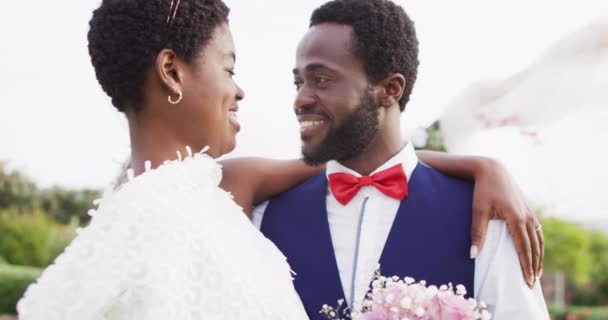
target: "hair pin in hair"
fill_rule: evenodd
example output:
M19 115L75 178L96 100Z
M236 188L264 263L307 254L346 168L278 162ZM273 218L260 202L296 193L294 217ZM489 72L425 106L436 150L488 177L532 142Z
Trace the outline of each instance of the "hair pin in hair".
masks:
M169 12L166 20L166 24L169 25L172 23L176 15L180 2L180 0L171 0L171 2Z

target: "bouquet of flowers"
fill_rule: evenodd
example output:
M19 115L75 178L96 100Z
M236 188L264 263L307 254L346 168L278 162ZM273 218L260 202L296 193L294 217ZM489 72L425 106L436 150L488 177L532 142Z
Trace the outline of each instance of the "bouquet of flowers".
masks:
M415 320L490 320L491 316L483 303L477 303L473 298L465 299L466 291L465 286L457 285L454 291L452 284L439 286L427 286L425 281L415 282L413 278L384 277L377 274L372 284L372 290L363 303L363 309L359 312L349 312L342 299L336 309L325 304L321 312L328 320L343 320L347 319L360 320L400 320L404 319Z

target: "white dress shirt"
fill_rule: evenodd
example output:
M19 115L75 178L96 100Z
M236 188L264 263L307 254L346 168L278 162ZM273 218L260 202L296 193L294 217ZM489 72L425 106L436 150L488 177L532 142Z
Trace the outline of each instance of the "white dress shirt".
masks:
M327 213L333 246L342 285L347 302L359 309L369 287L370 282L375 272L386 241L401 202L385 195L372 186L361 187L357 195L345 205L340 204L334 197L328 187L326 199ZM532 289L528 288L524 280L515 248L505 223L501 221L490 221L484 246L475 262L474 288L476 299L487 304L495 320L508 319L550 319L539 283ZM371 174L384 170L401 163L407 178L411 176L419 162L412 144L408 143L400 152ZM334 161L329 161L327 165L327 174L342 172L358 176L362 175ZM269 203L265 202L255 208L252 215L253 224L260 228L264 212Z

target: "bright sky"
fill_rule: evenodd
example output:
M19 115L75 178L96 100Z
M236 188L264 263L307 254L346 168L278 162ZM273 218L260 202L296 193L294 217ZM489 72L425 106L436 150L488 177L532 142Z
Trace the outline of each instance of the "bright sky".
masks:
M3 65L3 76L0 80L0 159L10 161L11 166L24 171L37 182L45 186L56 184L71 187L103 187L113 180L120 164L128 155L129 144L125 120L112 106L98 85L88 58L86 35L92 10L98 5L99 0L57 1L32 0L28 1L11 1L3 4L4 17L0 21L0 59ZM476 80L506 76L533 62L544 50L561 37L608 13L608 1L604 0L521 0L503 1L465 0L461 1L410 0L400 1L416 24L421 45L419 78L403 121L410 127L428 124L438 116L447 102L468 84ZM294 92L291 73L296 45L307 28L309 16L313 9L325 1L270 0L266 1L226 0L232 10L230 21L237 48L237 80L246 93L239 117L243 128L238 137L238 148L232 155L249 155L282 158L299 156L298 128L291 106Z

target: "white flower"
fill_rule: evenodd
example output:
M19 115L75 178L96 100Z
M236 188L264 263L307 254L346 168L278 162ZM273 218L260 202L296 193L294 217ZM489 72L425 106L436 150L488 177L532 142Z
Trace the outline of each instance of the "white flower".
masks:
M469 298L468 301L472 307L472 308L476 308L477 306L477 301L473 298ZM482 306L482 308L485 308L485 306Z
M456 291L457 295L462 295L462 296L466 295L467 292L465 286L463 285L457 285L456 287Z
M491 315L485 308L485 304L479 303L480 308L477 308L478 304L476 300L472 298L466 299L464 296L467 292L463 285L457 285L455 288L452 283L438 287L434 285L426 286L427 282L423 280L416 283L414 278L407 277L402 280L397 277L382 278L377 272L377 279L372 282L372 291L363 302L363 309L362 313L352 313L350 317L354 320L360 320L360 317L367 312L374 310L375 305L386 309L390 314L389 318L397 320L397 316L404 311L409 315L409 318L405 316L399 320L410 319L420 319L431 316L434 309L430 304L435 304L434 296L443 295L457 297L462 308L467 308L474 313L476 319L487 320L491 320ZM340 314L338 311L329 308L325 314L330 316L333 319ZM429 308L428 314L426 308Z
M412 300L410 297L405 297L401 300L400 305L401 307L407 310L409 310L411 308Z
M436 286L432 285L433 286L429 286L425 292L425 297L428 299L432 298L438 294L439 290Z

